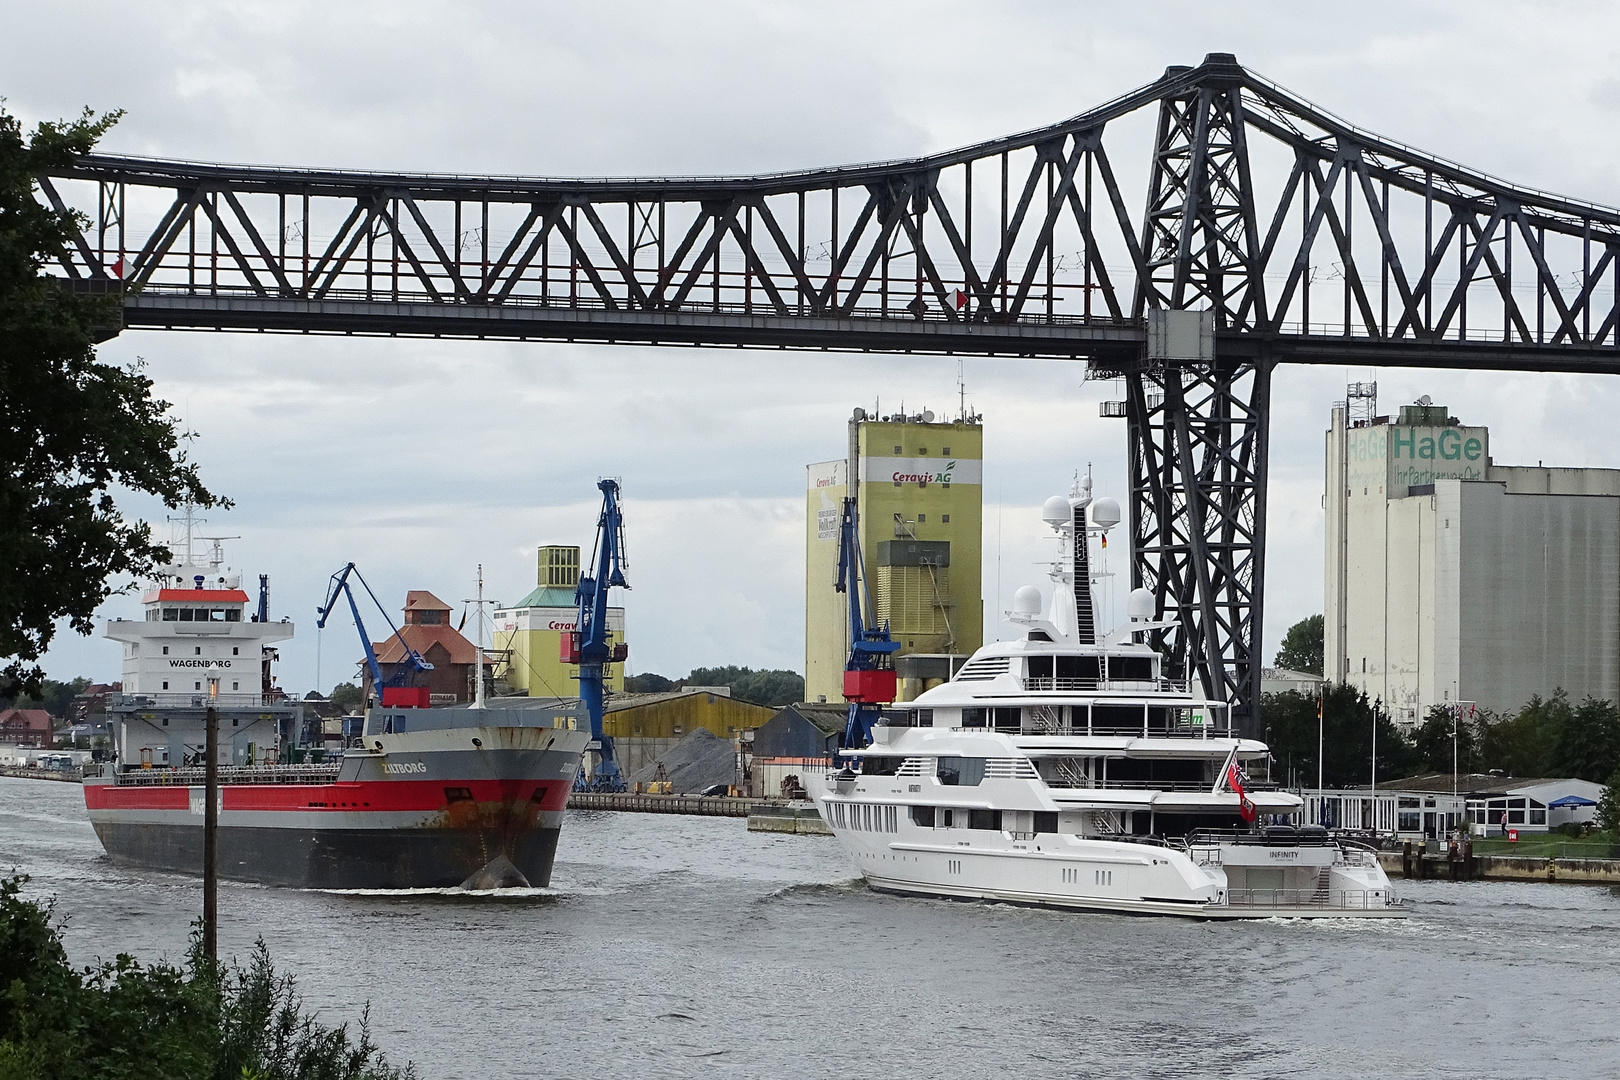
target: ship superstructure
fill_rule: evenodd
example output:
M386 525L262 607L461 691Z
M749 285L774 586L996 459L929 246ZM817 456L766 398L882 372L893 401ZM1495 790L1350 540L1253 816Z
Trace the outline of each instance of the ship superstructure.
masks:
M191 874L202 873L207 718L217 715L219 774L218 875L287 886L335 889L547 885L564 808L590 734L579 723L578 702L525 699L524 708L413 708L386 701L344 721L336 745L274 683L275 643L293 637L293 623L269 620L267 582L260 578L260 601L254 611L236 573L226 568L217 538L204 561L194 559L188 519L186 557L162 569L153 588L143 595L144 619L111 621L105 633L124 644L124 692L109 697L114 753L83 782L88 817L109 855L119 863Z
M1018 635L980 648L949 682L928 691L873 730L872 745L843 752L848 763L815 780L811 790L828 822L874 889L1112 911L1220 918L1286 916L1398 916L1406 914L1372 852L1295 824L1303 802L1298 796L1250 778L1269 758L1266 744L1234 734L1226 704L1201 700L1186 683L1166 677L1148 636L1170 624L1154 620L1152 593L1138 589L1128 598L1126 623L1107 635L1096 631L1088 534L1102 534L1120 520L1116 502L1091 499L1089 478L1042 508L1060 543L1049 605L1032 586L1019 589L1008 616Z

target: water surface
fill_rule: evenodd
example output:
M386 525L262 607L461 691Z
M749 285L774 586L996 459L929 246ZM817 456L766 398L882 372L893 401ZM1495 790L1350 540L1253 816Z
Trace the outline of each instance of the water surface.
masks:
M1613 1007L1620 992L1620 900L1605 887L1506 883L1397 882L1418 908L1406 922L1341 920L1214 923L1069 913L883 896L864 889L832 839L747 833L741 820L568 811L551 888L500 895L305 892L221 883L221 952L244 956L259 935L329 1024L354 1019L369 1000L376 1037L394 1060L413 1059L424 1078L807 1077L1029 1077L1550 1078L1608 1076L1620 1071ZM126 953L179 960L202 894L196 879L114 867L94 839L76 785L0 777L0 865L31 874L30 895L56 897L70 954L79 964Z

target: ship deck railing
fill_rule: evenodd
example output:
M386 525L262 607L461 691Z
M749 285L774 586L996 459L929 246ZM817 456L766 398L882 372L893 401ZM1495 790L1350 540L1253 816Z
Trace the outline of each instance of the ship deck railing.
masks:
M1093 736L1198 739L1231 737L1230 729L1223 725L1219 728L1214 724L1179 724L1171 725L1099 723L1085 724L1066 723L1046 724L1021 720L1019 724L954 725L950 730L961 732L991 732L1027 736L1087 737Z
M1146 679L1055 677L1049 676L1031 676L1021 679L1023 690L1035 692L1140 692L1190 694L1190 681L1161 677Z
M218 782L222 785L267 784L328 784L337 780L342 762L312 764L264 764L249 766L221 766L218 771ZM116 786L203 786L206 782L206 769L200 765L175 768L162 767L126 769L115 774Z
M1228 889L1225 894L1227 907L1239 908L1315 909L1322 910L1365 911L1401 906L1390 890L1324 890L1304 888L1300 889Z
M1049 776L1042 774L1041 779L1048 788L1067 790L1113 790L1211 793L1211 783L1206 781L1132 780L1097 779L1082 777ZM1250 784L1247 791L1277 790L1277 785Z
M205 709L211 705L217 708L297 708L299 703L284 696L250 693L221 693L212 697L206 691L185 693L169 692L130 694L110 694L106 703L110 706L125 709L158 708L188 708Z

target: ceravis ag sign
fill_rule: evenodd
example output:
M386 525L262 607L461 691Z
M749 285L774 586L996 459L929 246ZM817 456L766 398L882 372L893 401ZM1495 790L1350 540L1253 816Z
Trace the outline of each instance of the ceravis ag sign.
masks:
M1488 431L1486 427L1377 425L1349 430L1346 441L1347 462L1346 479L1353 493L1379 494L1379 487L1387 497L1405 497L1410 487L1431 484L1440 479L1485 480L1489 462Z

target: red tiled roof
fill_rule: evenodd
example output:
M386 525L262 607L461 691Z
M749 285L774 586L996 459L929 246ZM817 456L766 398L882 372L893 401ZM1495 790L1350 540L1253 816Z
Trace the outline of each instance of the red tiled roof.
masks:
M409 624L400 628L404 640L420 654L432 661L427 655L429 649L435 644L441 645L449 655L451 664L471 664L475 662L477 650L475 645L454 628L446 624L430 625ZM398 637L392 635L385 641L373 644L379 663L390 664L403 662L406 655ZM485 664L493 662L486 648Z
M47 710L39 709L25 709L10 708L0 711L0 727L14 730L35 731L48 733L51 729L51 717Z
M408 590L405 611L422 610L441 610L447 612L451 610L450 606L427 590Z

